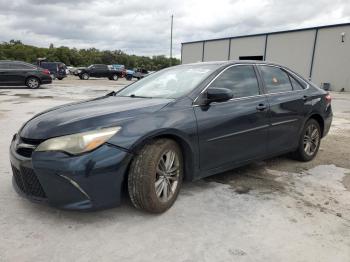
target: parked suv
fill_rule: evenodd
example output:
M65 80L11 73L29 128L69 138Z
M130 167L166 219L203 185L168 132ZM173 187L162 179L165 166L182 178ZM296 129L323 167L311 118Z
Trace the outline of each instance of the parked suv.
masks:
M105 77L109 79L110 80L118 80L119 77L122 77L122 73L112 68L110 68L106 65L102 64L93 64L86 68L82 68L77 71L77 73L80 79L87 80L91 77L103 78Z
M65 64L60 62L41 62L39 65L41 68L48 69L52 78L52 79L56 79L61 80L67 76L67 68Z
M26 85L27 87L32 89L39 88L41 84L48 84L52 83L52 79L51 79L49 70L41 68L37 66L27 63L19 61L0 60L0 85L7 86L19 86Z

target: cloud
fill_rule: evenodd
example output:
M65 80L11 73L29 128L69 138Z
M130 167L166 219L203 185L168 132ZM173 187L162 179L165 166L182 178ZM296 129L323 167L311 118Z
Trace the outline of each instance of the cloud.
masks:
M181 42L230 36L257 33L344 22L350 22L350 2L345 0L313 0L309 1L295 0L220 0L212 1L190 0L142 0L73 0L52 1L48 0L14 0L10 1L0 0L0 41L8 41L12 39L18 39L25 43L41 46L48 46L51 42L56 46L64 45L71 47L83 48L94 47L101 49L121 49L127 52L142 55L169 54L170 16L174 13L174 55L180 56Z

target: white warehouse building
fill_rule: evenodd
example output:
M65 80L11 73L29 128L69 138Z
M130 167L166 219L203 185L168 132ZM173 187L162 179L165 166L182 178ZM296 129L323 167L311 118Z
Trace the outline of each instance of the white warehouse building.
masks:
M335 91L350 91L350 23L324 26L292 30L240 36L189 42L182 43L181 50L181 58L182 64L204 61L239 60L266 60L270 62L275 62L286 66L322 87Z

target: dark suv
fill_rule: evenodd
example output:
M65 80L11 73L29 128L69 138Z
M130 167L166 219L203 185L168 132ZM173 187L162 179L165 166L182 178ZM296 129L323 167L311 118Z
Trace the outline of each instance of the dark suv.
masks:
M118 71L112 68L110 68L106 65L102 64L93 64L86 68L79 69L77 73L80 79L87 80L91 77L103 78L107 78L110 80L118 80L119 77L123 77L121 71Z
M67 76L66 71L67 68L65 64L61 62L42 62L38 65L42 68L47 69L50 71L51 78L61 80Z
M39 88L41 84L48 84L52 83L52 79L51 79L49 70L41 68L37 66L20 61L16 61L0 60L0 85L5 86L19 86L26 85L27 87L32 89Z

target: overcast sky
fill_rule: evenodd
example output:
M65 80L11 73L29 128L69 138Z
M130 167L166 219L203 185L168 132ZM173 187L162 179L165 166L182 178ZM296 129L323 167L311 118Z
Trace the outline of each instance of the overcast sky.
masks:
M290 29L314 26L337 23L350 22L350 0L248 0L244 1L228 0L213 0L209 1L199 0L83 0L0 0L0 41L19 40L27 44L46 47L51 43L57 46L63 45L71 47L83 48L94 47L101 49L120 49L128 53L140 55L157 55L162 54L169 55L170 35L170 16L174 13L174 55L180 56L181 42L222 37Z

